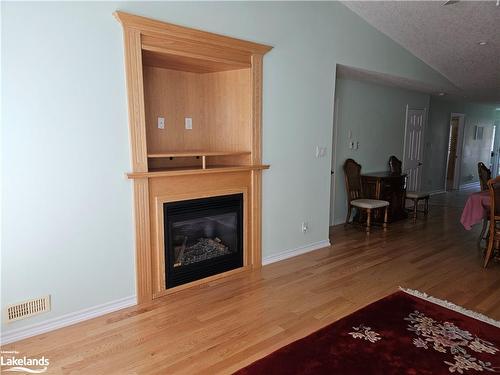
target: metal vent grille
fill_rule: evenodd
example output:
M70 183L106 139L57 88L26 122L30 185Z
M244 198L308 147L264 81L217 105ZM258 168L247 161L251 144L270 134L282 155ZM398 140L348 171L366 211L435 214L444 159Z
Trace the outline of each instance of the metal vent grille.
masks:
M35 299L29 300L13 305L7 306L7 315L6 313L7 322L10 322L18 320L27 318L50 310L50 295L48 295L43 297Z

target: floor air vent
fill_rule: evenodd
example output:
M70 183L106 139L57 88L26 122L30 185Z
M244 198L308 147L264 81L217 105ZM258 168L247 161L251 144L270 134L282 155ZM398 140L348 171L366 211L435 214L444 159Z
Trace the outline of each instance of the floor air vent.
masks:
M10 322L18 320L27 318L50 310L50 295L48 295L43 297L35 299L25 301L14 305L7 306L7 322Z

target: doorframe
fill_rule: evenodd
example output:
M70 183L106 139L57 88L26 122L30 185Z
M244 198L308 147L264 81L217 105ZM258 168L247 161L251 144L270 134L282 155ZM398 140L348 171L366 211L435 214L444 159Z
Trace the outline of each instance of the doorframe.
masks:
M339 100L340 100L338 96L334 94L334 109L333 118L332 147L333 149L331 155L330 180L331 184L330 191L330 205L329 226L335 226L335 200L336 196L337 182L336 184L338 170L337 169L337 160L338 138L338 130ZM335 78L335 87L336 85L336 76Z
M492 175L496 176L497 174L498 176L498 172L500 161L500 133L499 135L500 129L500 120L494 120L493 122L493 126L495 129L494 146L493 144L494 159L492 167Z
M465 114L461 113L452 112L450 115L448 125L448 144L446 150L446 160L444 180L444 189L446 192L448 188L447 183L447 179L449 159L449 146L451 131L451 122L454 117L459 117L459 126L457 142L457 153L459 150L459 159L457 156L458 166L458 172L457 169L457 163L455 166L455 172L452 190L459 190L460 186L461 171L463 146L464 141L465 121Z
M425 157L425 136L426 132L428 111L427 107L411 107L407 103L405 111L405 120L404 118L405 124L404 133L403 146L402 169L403 173L405 170L405 158L407 146L406 141L406 137L408 129L408 114L409 110L424 110L424 121L422 133L422 151L421 158L422 166L425 167L424 161ZM417 187L417 190L420 190L421 188L422 179L420 179L420 186ZM422 168L422 172L423 170L425 168ZM423 171L422 174L423 176Z

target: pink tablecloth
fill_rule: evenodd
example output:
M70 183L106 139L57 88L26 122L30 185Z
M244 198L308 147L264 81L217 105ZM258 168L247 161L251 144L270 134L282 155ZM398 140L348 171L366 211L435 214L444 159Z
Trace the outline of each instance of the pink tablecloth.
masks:
M470 195L464 207L460 221L466 230L471 230L473 225L480 223L483 219L487 217L487 213L490 206L490 199L488 190L482 192L474 193Z

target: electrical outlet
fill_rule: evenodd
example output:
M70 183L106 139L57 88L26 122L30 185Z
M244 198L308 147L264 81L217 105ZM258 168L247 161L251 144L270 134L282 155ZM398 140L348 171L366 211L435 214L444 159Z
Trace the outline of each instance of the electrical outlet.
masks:
M301 228L303 233L304 233L308 232L309 228L309 226L308 222L302 222L302 226Z
M158 129L165 129L165 118L163 117L158 117L157 122Z
M192 130L192 118L186 117L185 120L185 129L188 130Z

